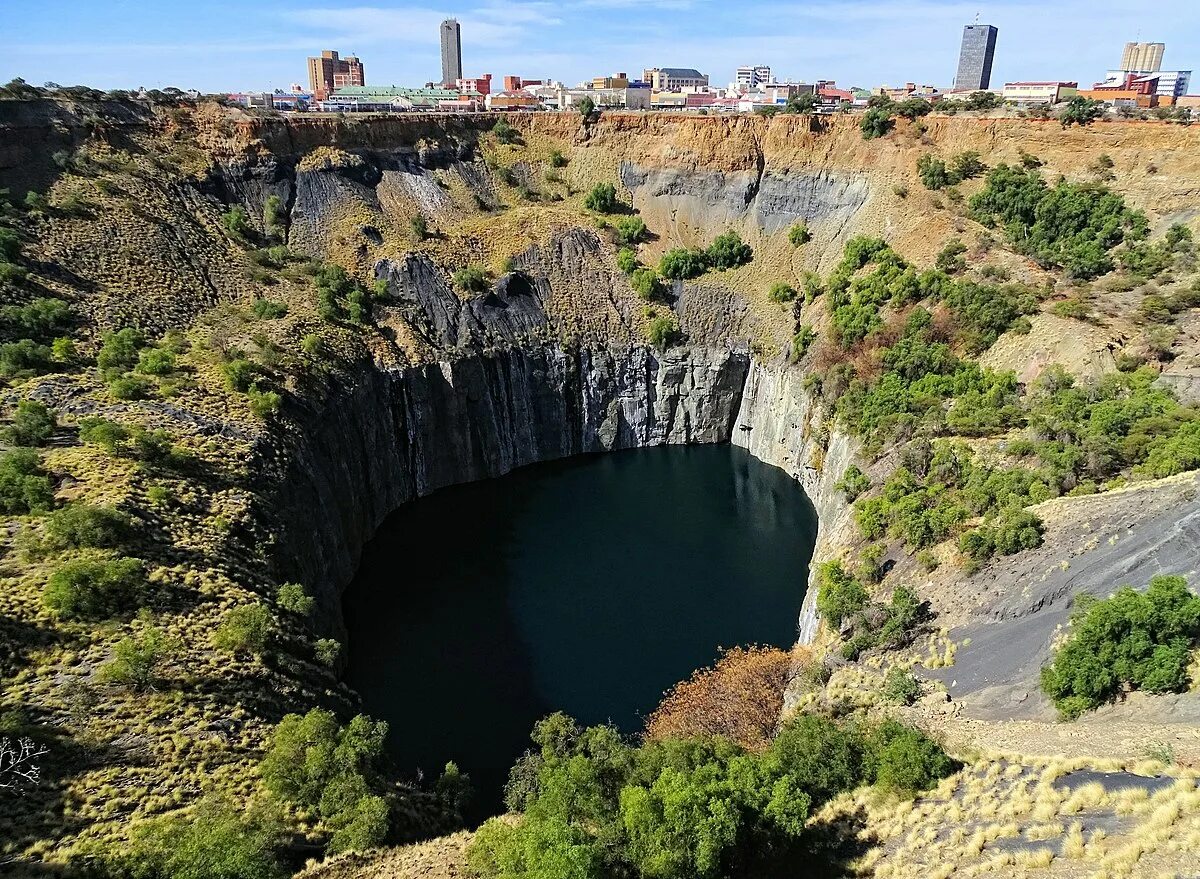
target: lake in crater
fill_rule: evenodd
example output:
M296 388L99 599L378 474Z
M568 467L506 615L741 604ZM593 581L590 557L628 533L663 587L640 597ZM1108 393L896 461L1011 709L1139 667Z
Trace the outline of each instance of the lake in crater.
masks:
M357 576L343 597L349 640L348 683L361 694L366 712L389 723L388 751L403 773L436 777L449 759L470 775L476 789L473 819L502 811L502 789L508 770L526 748L534 721L559 709L586 725L610 721L626 732L637 733L668 687L714 660L720 646L793 643L816 533L814 507L795 480L733 446L662 446L585 456L524 468L502 478L448 488L400 508L387 519L365 550Z

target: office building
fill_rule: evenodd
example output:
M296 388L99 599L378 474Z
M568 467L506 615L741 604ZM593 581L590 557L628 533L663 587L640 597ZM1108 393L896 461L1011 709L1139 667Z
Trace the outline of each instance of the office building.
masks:
M456 80L455 87L462 93L474 92L485 96L491 93L492 74L488 73L480 77L466 78L461 78Z
M643 81L651 86L654 90L669 91L678 91L689 88L693 89L707 87L709 83L709 77L694 69L688 68L651 68L643 70Z
M1065 101L1078 94L1078 83L1061 81L1024 81L1020 82L1004 83L1003 97L1006 102L1020 105L1035 104L1048 104L1052 105Z
M1127 71L1138 71L1148 73L1160 71L1166 44L1159 42L1129 42L1125 44L1122 58L1121 69Z
M591 82L592 89L627 89L631 85L627 74L622 71L611 76L606 76L594 77Z
M1153 94L1159 97L1175 99L1187 95L1190 83L1191 71L1165 71L1111 70L1106 73L1104 81L1096 83L1093 88L1097 90L1109 89L1130 90L1145 94Z
M772 75L771 68L766 65L748 66L737 67L735 75L735 86L740 91L747 91L761 85L772 81Z
M995 26L974 24L964 27L958 67L955 82L955 90L985 90L989 88L998 30Z
M337 51L326 50L318 57L307 58L310 90L317 100L322 100L336 89L352 86L362 86L366 84L364 68L359 58L355 56L340 57Z
M453 88L458 80L462 78L461 32L459 23L453 19L449 19L442 22L440 26L440 36L442 71L442 85L446 88Z

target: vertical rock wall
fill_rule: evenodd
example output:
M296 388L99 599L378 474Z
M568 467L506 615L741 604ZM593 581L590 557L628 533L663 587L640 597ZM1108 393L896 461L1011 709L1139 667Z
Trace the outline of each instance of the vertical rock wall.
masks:
M852 460L857 447L848 436L834 431L824 446L817 435L821 419L811 393L803 388L804 373L779 364L765 365L753 362L750 367L731 439L731 443L745 448L758 459L781 468L800 483L814 504L818 517L817 541L810 571L810 580L799 622L799 643L808 644L815 638L817 624L816 593L813 581L817 564L831 558L836 547L846 540L852 526L851 509L835 486Z

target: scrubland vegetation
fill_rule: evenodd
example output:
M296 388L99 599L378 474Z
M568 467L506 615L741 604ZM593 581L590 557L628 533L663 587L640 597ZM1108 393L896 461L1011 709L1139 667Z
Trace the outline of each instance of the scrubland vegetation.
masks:
M1055 653L1052 663L1042 670L1041 684L1065 718L1073 718L1104 703L1126 688L1156 693L1183 692L1191 685L1192 652L1200 645L1200 598L1188 589L1187 580L1180 576L1154 577L1143 594L1127 586L1121 587L1111 599L1097 600L1085 595L1078 600L1067 639Z
M723 737L653 739L635 747L609 727L579 728L570 718L558 713L538 723L532 736L535 746L513 770L505 793L509 807L523 812L517 823L495 818L477 832L469 852L470 867L482 876L537 877L602 877L616 874L649 877L751 876L805 862L810 813L837 794L865 785L908 794L930 788L956 768L940 747L921 732L893 721L869 722L803 714L787 722L764 750L748 750Z

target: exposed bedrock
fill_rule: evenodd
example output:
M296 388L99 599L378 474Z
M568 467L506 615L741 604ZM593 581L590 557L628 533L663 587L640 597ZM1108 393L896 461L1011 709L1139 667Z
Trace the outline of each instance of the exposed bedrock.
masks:
M799 221L813 222L822 221L834 226L846 225L867 200L871 190L866 177L823 170L791 172L759 169L752 171L702 171L680 168L644 168L625 162L620 168L621 180L633 195L635 208L665 217L676 227L717 233L734 224L749 220L766 234L776 233Z

